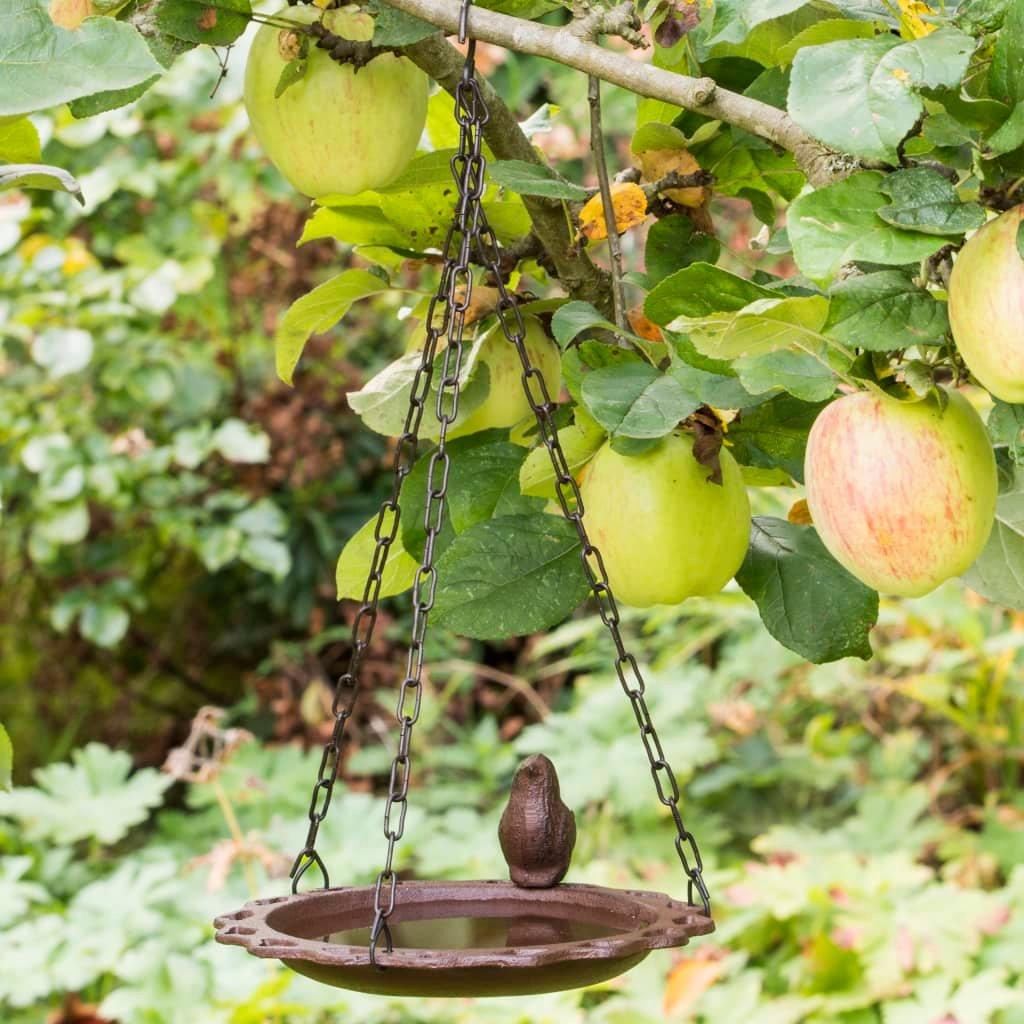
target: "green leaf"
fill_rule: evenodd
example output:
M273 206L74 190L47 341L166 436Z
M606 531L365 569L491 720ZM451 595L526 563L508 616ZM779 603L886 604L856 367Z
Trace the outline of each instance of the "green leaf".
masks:
M646 363L638 362L616 367L607 367L591 371L584 377L581 398L588 412L612 436L635 438L657 438L665 436L700 406L695 396L687 393L675 377L663 373Z
M565 348L574 339L584 331L593 328L601 328L616 332L616 325L611 322L591 304L580 300L564 303L555 313L552 319L551 326L553 337L560 347Z
M77 30L70 31L57 27L50 18L45 0L5 0L2 16L4 31L0 41L0 116L24 114L52 107L106 89L129 88L161 73L162 69L137 31L128 24L106 17L87 18Z
M880 185L881 190L891 198L891 204L879 208L878 215L885 221L898 227L933 235L958 235L979 228L985 221L985 212L977 203L962 203L949 179L929 168L911 168L888 175Z
M669 326L671 330L687 330L697 350L713 358L730 360L745 356L756 356L786 348L796 348L820 356L823 340L820 332L827 318L828 300L822 296L803 296L762 298L748 304L738 311L717 313L701 317L678 316Z
M1003 480L996 506L995 521L987 544L974 564L962 577L963 581L976 592L999 605L1017 610L1024 610L1024 477L1019 468L1014 468L1008 479ZM1015 435L1019 445L1020 435L1018 430Z
M345 316L352 304L359 299L387 290L390 286L381 277L368 271L355 269L345 271L318 286L292 304L279 322L275 336L276 364L278 376L286 383L291 384L295 368L307 341L311 335L327 331Z
M274 92L275 99L280 98L289 87L301 81L305 76L309 66L308 59L301 57L296 57L286 63L282 70Z
M13 746L5 727L0 722L0 791L10 791L12 787L13 761Z
M493 161L488 167L489 177L495 183L518 194L570 200L583 201L589 197L587 190L562 178L550 166L517 160Z
M949 328L946 304L915 284L912 278L902 271L891 270L853 276L835 284L831 290L829 312L824 328L824 334L846 345L873 351L885 352L917 345L932 345L941 343Z
M681 336L670 337L671 346L671 363L667 372L679 381L685 391L693 396L702 404L707 404L720 409L738 409L755 403L756 399L743 387L730 363L726 361L713 360L700 354L689 339Z
M923 37L902 43L896 36L844 40L801 49L794 58L788 104L789 113L798 124L816 138L837 149L860 157L896 161L898 146L913 128L924 110L920 90L960 84L976 44L973 38L947 26Z
M786 14L757 23L741 42L718 41L711 50L711 55L716 58L739 58L756 62L766 67L775 66L779 49L787 44L799 33L823 17L823 13L808 4ZM747 6L747 0L727 0L735 11ZM770 5L776 0L767 0Z
M820 283L828 283L846 262L861 261L891 266L899 266L917 262L941 247L941 241L934 237L900 229L883 221L876 212L889 202L881 188L885 176L878 172L861 172L826 187L799 197L791 205L787 219L789 238L797 265L808 278Z
M375 531L377 520L376 513L347 542L337 562L335 575L338 600L350 599L361 600L375 549ZM391 544L382 576L380 597L389 597L402 593L412 586L419 564L403 547L401 530Z
M813 528L770 517L755 517L752 523L751 544L744 562L736 576L738 584L755 602L767 629L780 643L816 664L825 663L852 656L868 659L872 653L868 635L878 616L878 594L857 580L830 555Z
M714 7L715 13L710 36L707 41L709 47L719 43L742 43L755 27L765 22L791 13L805 6L808 0L716 0Z
M781 350L738 359L733 364L741 384L750 394L763 394L771 391L782 390L804 401L819 402L829 398L835 391L838 383L836 375L822 359L802 351Z
M735 312L757 299L777 298L775 293L754 283L708 263L698 262L676 272L658 284L647 296L644 307L645 315L654 323L664 327L680 317L699 318L722 312Z
M751 409L744 409L738 418L729 425L728 438L732 454L742 464L764 469L782 469L797 481L803 482L803 469L808 435L815 419L827 403L808 403L787 395L781 395Z
M528 514L542 511L544 502L534 497L524 497L520 491L520 471L529 451L520 445L504 441L474 447L453 457L448 494L448 510L455 533L463 533L478 523L503 516Z
M1022 260L1024 260L1024 222L1018 228L1016 235L1016 246L1018 253Z
M420 41L439 32L437 27L414 16L381 2L376 15L374 26L373 43L379 46L406 46Z
M994 97L1015 105L1024 101L1024 5L1017 2L1009 5L1001 30L996 41L989 77L989 91Z
M438 623L460 634L478 639L492 640L527 634L559 624L589 593L581 562L579 541L574 526L562 518L543 514L504 517L479 523L455 539L438 561L439 584L435 609Z
M985 155L990 157L999 156L1013 151L1024 145L1024 100L1015 105L1009 116L997 130L991 134L985 142Z
M1010 404L995 398L994 407L989 415L986 426L994 445L999 446L1005 445L1012 460L1017 463L1024 462L1024 405Z
M874 24L869 21L857 21L840 18L832 18L815 23L797 34L791 41L776 51L776 58L779 64L784 66L790 64L801 49L846 39L869 39L874 37L876 33Z
M245 32L252 15L250 0L170 0L160 0L156 13L156 27L168 36L194 43L215 46L226 46L232 44Z
M15 189L36 189L65 192L73 196L79 203L85 204L78 181L68 172L60 168L38 164L11 164L0 166L0 192Z
M69 845L84 839L94 839L105 846L116 843L135 826L145 821L151 809L160 805L165 791L173 782L172 778L150 768L132 773L132 758L125 752L112 750L98 743L91 743L72 754L72 764L52 764L34 771L35 787L20 787L9 793L0 793L0 815L18 820L25 839L48 841Z
M0 119L0 164L35 164L41 160L41 146L38 133L33 123L27 118L13 118L9 119Z
M720 242L713 236L697 232L691 219L684 215L676 214L655 221L648 232L645 250L645 265L647 274L654 282L658 282L675 272L696 263L714 264L720 256Z
M581 409L577 409L576 422L558 431L558 440L565 455L570 473L575 474L593 457L606 439L606 432ZM548 450L545 446L541 445L529 452L520 470L519 483L522 494L552 499L556 498L555 473Z
M392 362L369 381L358 391L347 394L349 405L370 429L385 436L399 436L404 427L412 385L421 361L421 352L413 351ZM482 337L464 353L460 370L459 423L482 404L489 392L489 375L486 365L477 365L476 358ZM443 375L444 352L435 355L434 372L426 402L426 410L421 426L421 435L429 438L438 436L438 425L435 414L438 382Z

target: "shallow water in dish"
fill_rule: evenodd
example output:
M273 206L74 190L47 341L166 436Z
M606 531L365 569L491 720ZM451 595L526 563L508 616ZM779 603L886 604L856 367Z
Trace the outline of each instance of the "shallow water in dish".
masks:
M562 917L522 916L447 917L391 922L391 932L395 948L418 949L498 949L508 947L550 945L619 935L624 930L605 923L566 920ZM367 926L333 933L327 940L335 944L363 946L369 944L371 928Z

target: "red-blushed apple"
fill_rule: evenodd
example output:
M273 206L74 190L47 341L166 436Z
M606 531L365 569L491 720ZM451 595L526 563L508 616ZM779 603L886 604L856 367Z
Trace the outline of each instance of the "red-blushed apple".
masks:
M807 499L814 525L829 552L859 580L885 594L918 597L965 571L981 552L993 526L998 477L992 448L981 419L964 396L951 390L943 403L934 394L923 400L905 402L874 391L846 395L825 408L814 422L807 445L805 471Z
M640 607L679 603L689 596L716 594L733 576L742 564L750 540L750 506L740 469L728 450L720 451L722 484L708 480L712 470L698 462L693 453L694 436L682 429L664 438L657 447L637 456L620 455L607 442L584 469L581 492L587 529L600 551L613 592L624 604Z
M957 347L968 367L981 384L993 395L1009 403L1024 403L1024 260L1017 246L1017 234L1024 219L1024 204L1007 211L981 228L967 242L956 259L949 285L948 304L950 321Z
M352 65L340 65L310 39L305 74L277 95L282 73L299 52L297 33L268 24L257 31L247 60L243 98L254 133L269 158L294 188L315 199L331 194L353 194L387 185L402 172L416 151L425 123L429 88L427 76L408 59L388 53L376 57L357 71ZM364 13L335 10L324 13L314 6L286 6L275 18L286 21L308 23L323 17L326 28L339 36L359 42L372 39L374 20Z

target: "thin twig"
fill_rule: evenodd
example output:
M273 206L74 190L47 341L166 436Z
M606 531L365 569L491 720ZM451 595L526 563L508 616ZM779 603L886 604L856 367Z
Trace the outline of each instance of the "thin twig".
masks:
M551 710L527 681L519 677L488 666L459 659L447 659L435 665L435 670L465 671L483 679L505 686L520 695L530 706L540 720L546 719Z
M605 153L601 111L600 79L592 75L588 79L588 98L590 109L590 145L597 173L607 231L611 266L614 319L619 330L625 331L627 327L623 275L623 263L620 238L612 195Z

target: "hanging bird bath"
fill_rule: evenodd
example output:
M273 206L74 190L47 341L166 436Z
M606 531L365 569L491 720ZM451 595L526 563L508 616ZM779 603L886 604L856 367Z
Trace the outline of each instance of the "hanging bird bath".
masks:
M458 192L454 222L445 241L441 279L427 315L427 332L403 430L396 447L391 495L381 504L374 530L374 552L361 606L355 617L349 666L338 682L333 707L335 722L314 783L306 839L292 869L292 895L252 902L215 920L217 941L242 947L257 957L279 959L295 971L326 984L369 993L408 996L499 996L550 992L594 984L629 970L655 949L677 947L714 929L699 849L679 810L680 791L650 715L638 661L625 647L618 610L600 553L587 534L582 498L558 438L557 407L526 347L524 322L515 297L505 286L498 244L482 204L486 171L482 130L490 118L475 68L475 43L467 31L471 0L463 0L458 38L468 47L462 76L453 93L461 140L450 165ZM437 585L436 544L444 519L450 459L445 440L458 411L466 313L471 303L474 264L485 267L498 290L498 322L523 365L522 384L553 466L558 504L579 535L581 558L590 589L616 649L614 668L635 715L658 799L671 815L676 834L674 846L687 880L687 903L660 893L561 883L576 839L573 814L561 801L553 764L538 754L519 767L498 833L512 881L400 881L394 866L395 849L404 832L409 793L412 731L420 713L425 635ZM396 711L398 738L389 778L383 831L386 844L382 867L373 886L331 888L326 865L316 847L319 829L327 814L338 775L346 725L356 702L362 659L372 639L388 551L399 533L399 493L415 459L420 428L436 359L442 364L437 390L438 443L428 462L424 555L413 585L412 636ZM297 885L311 867L322 875L323 888L299 894Z

